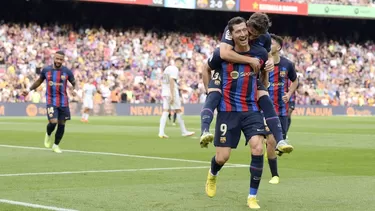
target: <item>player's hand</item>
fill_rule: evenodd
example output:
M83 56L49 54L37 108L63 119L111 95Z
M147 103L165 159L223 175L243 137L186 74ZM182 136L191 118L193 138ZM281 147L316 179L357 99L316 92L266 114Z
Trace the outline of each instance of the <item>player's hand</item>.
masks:
M285 93L285 94L282 98L283 102L286 103L289 101L290 97L289 93Z
M266 72L270 72L274 70L274 63L273 58L269 58L271 59L268 59L266 63L264 64L266 64L265 69Z
M249 64L252 68L254 71L254 72L258 73L260 69L260 61L259 59L250 57L249 60Z

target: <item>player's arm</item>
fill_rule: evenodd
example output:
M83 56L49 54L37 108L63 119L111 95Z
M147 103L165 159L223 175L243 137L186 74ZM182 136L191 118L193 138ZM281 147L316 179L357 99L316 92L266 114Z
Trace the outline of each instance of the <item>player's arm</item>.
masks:
M295 92L298 86L298 80L297 75L296 73L294 64L290 64L290 68L288 72L288 77L291 82L292 80L291 86L290 84L288 93L285 93L285 96L283 96L283 100L285 103L288 102L293 93Z
M228 28L226 28L222 37L220 45L220 53L221 59L234 63L246 64L250 64L251 67L256 71L258 71L260 67L258 59L242 55L239 54L234 51L234 41L233 41L229 31Z
M211 75L211 71L213 70L209 67L208 63L205 63L203 69L202 74L202 78L204 86L206 93L208 93L208 85L210 81Z
M268 59L266 63L265 70L265 71L270 72L274 70L274 61L273 56L271 52L271 48L272 42L271 37L269 33L265 33L267 34L264 36L266 36L264 47L267 50L268 54Z
M28 95L30 91L36 90L44 81L45 79L45 75L46 71L47 70L43 69L39 77L27 90L22 93L25 97L26 96Z
M72 71L69 70L68 73L68 80L75 90L76 83L74 75L72 72Z
M173 68L170 73L169 78L170 87L171 101L171 105L174 101L176 96L174 95L176 94L174 90L175 90L175 83L177 82L178 76L178 70L177 68Z
M261 71L261 74L260 78L261 76L261 81L266 88L268 88L270 86L269 79L269 72L263 71Z

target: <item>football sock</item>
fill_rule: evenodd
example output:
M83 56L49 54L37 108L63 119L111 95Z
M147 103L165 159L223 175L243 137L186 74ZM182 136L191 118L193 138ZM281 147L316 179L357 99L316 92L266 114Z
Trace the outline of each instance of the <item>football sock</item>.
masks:
M249 195L250 197L254 197L258 194L257 193L261 179L263 168L263 155L252 155L252 157L250 165L250 175L251 173L250 180L250 186Z
M277 166L277 158L272 159L268 158L268 161L272 177L277 176L279 176Z
M205 131L209 132L210 125L213 120L214 111L218 106L220 102L221 97L221 93L217 91L215 91L208 94L206 101L203 108L201 112L201 135Z
M211 161L211 174L215 176L216 176L223 166L223 165L218 164L216 161L216 160L215 156L214 156Z
M159 134L160 135L164 135L164 131L168 115L168 114L169 113L164 111L162 114L161 118L160 119Z
M56 126L56 123L48 123L47 126L47 132L48 136L50 136L54 130Z
M291 123L291 116L288 116L288 122L287 127L287 131L288 133Z
M175 123L176 122L177 114L178 113L174 113L173 118L173 123Z
M277 115L273 105L269 97L270 96L264 95L266 96L262 96L258 101L258 103L260 107L263 111L264 116L266 120L267 125L275 138L276 142L279 143L279 141L283 140L283 135L280 121L278 116Z
M181 131L182 133L186 133L187 131L185 126L184 121L182 118L182 117L181 113L177 113L176 115L176 119L178 122L180 126Z
M65 125L63 124L58 124L56 133L55 134L55 145L59 145L60 142L64 134L65 129Z

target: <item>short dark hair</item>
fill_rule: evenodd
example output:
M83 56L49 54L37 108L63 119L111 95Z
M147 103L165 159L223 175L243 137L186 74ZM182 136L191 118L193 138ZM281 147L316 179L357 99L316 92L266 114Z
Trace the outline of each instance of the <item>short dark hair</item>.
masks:
M183 63L184 63L184 60L180 57L179 57L175 59L175 61L179 61Z
M231 33L233 32L233 26L238 24L245 23L246 23L246 20L243 18L238 16L236 17L235 17L229 20L228 23L228 28Z
M63 56L65 56L65 53L62 51L60 50L55 53Z
M283 38L275 34L270 34L271 38L272 39L273 39L279 44L282 49L283 45Z
M271 26L272 25L269 18L267 14L259 12L255 12L257 13L252 14L247 22L247 26L251 27L258 31L259 33L264 34L266 33Z

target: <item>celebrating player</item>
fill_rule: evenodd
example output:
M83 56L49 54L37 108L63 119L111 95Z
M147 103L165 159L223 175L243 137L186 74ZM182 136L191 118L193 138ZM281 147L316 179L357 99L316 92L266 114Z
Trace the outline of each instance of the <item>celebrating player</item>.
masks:
M93 100L94 96L97 91L96 86L93 84L94 80L95 79L89 79L88 83L85 83L83 87L83 97L82 95L83 100L83 104L84 110L82 115L81 122L88 122L89 114L90 112L93 108Z
M163 107L163 111L162 115L160 119L159 136L161 138L168 138L164 131L169 112L170 109L176 113L176 118L181 127L182 136L191 136L195 134L194 132L187 131L183 120L181 114L181 99L179 93L177 81L178 80L179 70L183 66L183 61L180 57L175 60L175 66L168 66L164 71L162 78L162 87Z
M204 72L206 78L213 69L221 79L222 84L221 88L223 95L220 99L216 124L214 140L214 144L216 148L216 154L211 161L211 167L208 173L206 184L206 194L210 197L214 197L216 193L216 182L218 173L229 158L232 150L237 147L241 136L241 131L244 133L246 140L245 146L248 142L251 148L251 158L250 171L251 175L250 182L250 188L247 202L249 207L253 209L258 209L260 208L257 202L256 197L262 174L263 168L263 138L265 134L265 129L263 121L263 117L257 104L257 89L258 73L247 64L235 64L227 62L221 59L218 47L208 62L208 66ZM250 47L248 39L248 31L245 19L238 17L234 17L228 23L228 28L235 43L235 51L245 55L249 55L259 58L259 62L263 65L268 58L267 51L262 47L254 44Z
M267 91L264 87L261 82L258 82L259 85L258 90L258 103L264 114L268 126L276 139L277 143L276 147L279 151L289 153L293 150L293 147L287 143L283 137L282 132L281 125ZM208 95L204 107L201 112L201 137L200 141L201 147L207 147L208 144L213 141L214 136L209 131L210 125L213 119L213 111L218 105L222 94L220 91L220 82L214 74L213 81L215 83L210 83L210 90L208 90ZM263 13L254 13L247 22L249 32L252 45L265 48L269 53L271 49L271 38L267 31L271 24L267 15ZM257 59L242 55L236 53L233 49L235 45L227 26L224 32L220 46L220 52L221 58L227 61L244 64L250 64L257 72L259 66L253 64L254 60L257 61ZM269 71L273 70L273 60L272 55L268 54L269 61L267 61L265 69ZM263 73L264 81L268 81L268 75Z
M46 67L43 69L38 80L34 82L28 90L23 92L23 95L27 96L29 92L35 90L46 80L47 116L49 120L47 127L47 132L45 136L44 143L46 148L52 148L53 151L57 153L63 153L59 147L61 141L64 134L66 121L70 119L69 101L67 91L67 81L69 81L74 88L75 86L75 79L73 73L66 67L62 65L64 60L65 56L64 52L59 51L54 54L54 64ZM57 124L57 130L55 134L55 140L53 145L51 139L51 135L54 130Z
M298 81L294 65L291 61L284 57L279 55L279 51L282 49L283 39L277 35L271 34L272 42L272 48L271 52L274 60L275 66L274 71L270 72L269 75L270 86L269 86L268 90L276 111L281 123L283 134L283 138L286 139L287 130L288 126L288 122L289 102L292 95L295 91L298 85ZM277 168L277 156L275 150L276 142L272 134L267 137L267 151L268 161L272 176L272 178L268 183L275 184L279 184L279 176ZM291 81L291 85L289 87L289 80ZM282 152L279 152L280 156Z

